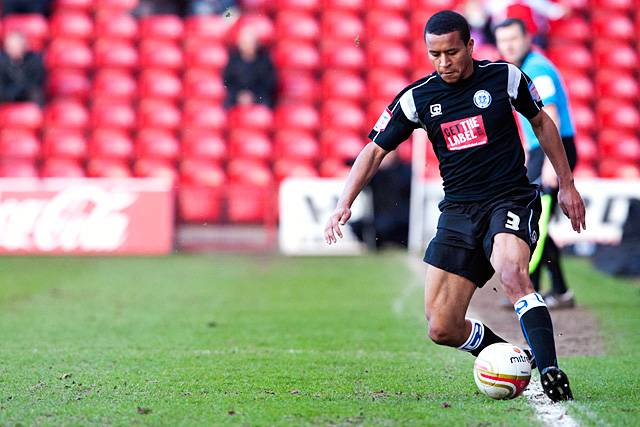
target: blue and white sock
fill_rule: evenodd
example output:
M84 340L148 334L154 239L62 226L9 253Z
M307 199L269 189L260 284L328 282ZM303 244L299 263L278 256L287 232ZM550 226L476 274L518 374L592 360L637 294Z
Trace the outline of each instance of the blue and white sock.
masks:
M514 305L515 312L518 316L524 336L531 348L536 360L537 366L540 372L550 366L557 366L557 360L552 322L546 305L541 296L537 293L531 293L519 299Z
M468 352L477 357L480 352L489 345L497 343L506 342L505 340L498 336L481 322L475 319L467 318L467 319L471 324L471 333L467 339L458 349Z

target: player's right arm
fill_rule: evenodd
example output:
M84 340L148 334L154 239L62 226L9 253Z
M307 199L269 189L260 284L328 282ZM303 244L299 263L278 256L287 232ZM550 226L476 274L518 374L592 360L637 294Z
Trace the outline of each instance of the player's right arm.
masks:
M352 167L336 207L327 222L324 232L325 241L329 244L337 243L337 237L343 237L340 227L348 221L351 215L351 205L364 187L376 173L381 162L388 152L394 150L397 146L408 138L419 123L411 90L403 90L382 114L368 137L373 141L366 145L357 157Z

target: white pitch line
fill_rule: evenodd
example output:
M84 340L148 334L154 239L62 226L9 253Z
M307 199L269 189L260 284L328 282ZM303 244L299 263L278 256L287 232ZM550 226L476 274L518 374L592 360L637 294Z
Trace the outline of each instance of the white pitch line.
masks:
M392 301L392 309L395 315L401 315L405 310L407 301L411 299L411 297L416 290L422 287L422 283L424 279L424 271L425 273L424 264L420 261L416 260L413 254L409 254L405 259L410 271L415 277L406 281L401 293Z
M552 403L544 393L541 385L538 376L532 376L532 381L523 393L526 398L535 411L538 418L545 426L554 427L578 427L581 425L568 414L568 410L562 403Z

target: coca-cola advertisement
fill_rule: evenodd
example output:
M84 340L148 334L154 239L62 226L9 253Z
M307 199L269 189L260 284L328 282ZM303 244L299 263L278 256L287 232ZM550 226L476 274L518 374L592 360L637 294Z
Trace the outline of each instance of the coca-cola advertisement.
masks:
M174 221L174 197L170 181L157 179L0 179L0 254L162 254L170 252L172 248Z

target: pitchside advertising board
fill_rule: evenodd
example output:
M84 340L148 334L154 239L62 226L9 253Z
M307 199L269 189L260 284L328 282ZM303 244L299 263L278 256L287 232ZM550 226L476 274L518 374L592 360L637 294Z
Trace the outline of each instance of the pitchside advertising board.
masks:
M171 181L160 179L53 179L0 179L0 254L165 254L172 250L174 222L174 198Z
M344 185L344 180L313 178L296 179L292 178L284 182L280 191L280 247L283 253L294 255L332 255L357 254L366 249L358 242L348 226L343 228L345 236L337 245L328 246L324 241L323 233L326 221L333 210ZM569 220L561 214L555 216L549 227L554 239L560 245L591 243L616 244L621 240L623 226L627 218L630 200L635 198L640 199L640 182L616 180L590 179L577 181L576 186L584 198L587 210L587 230L578 234L573 231ZM422 252L435 233L439 214L438 205L443 196L441 181L424 182L417 194L421 223L412 223L410 241L416 242L414 250ZM370 214L370 201L366 194L359 197L354 204L352 221Z

